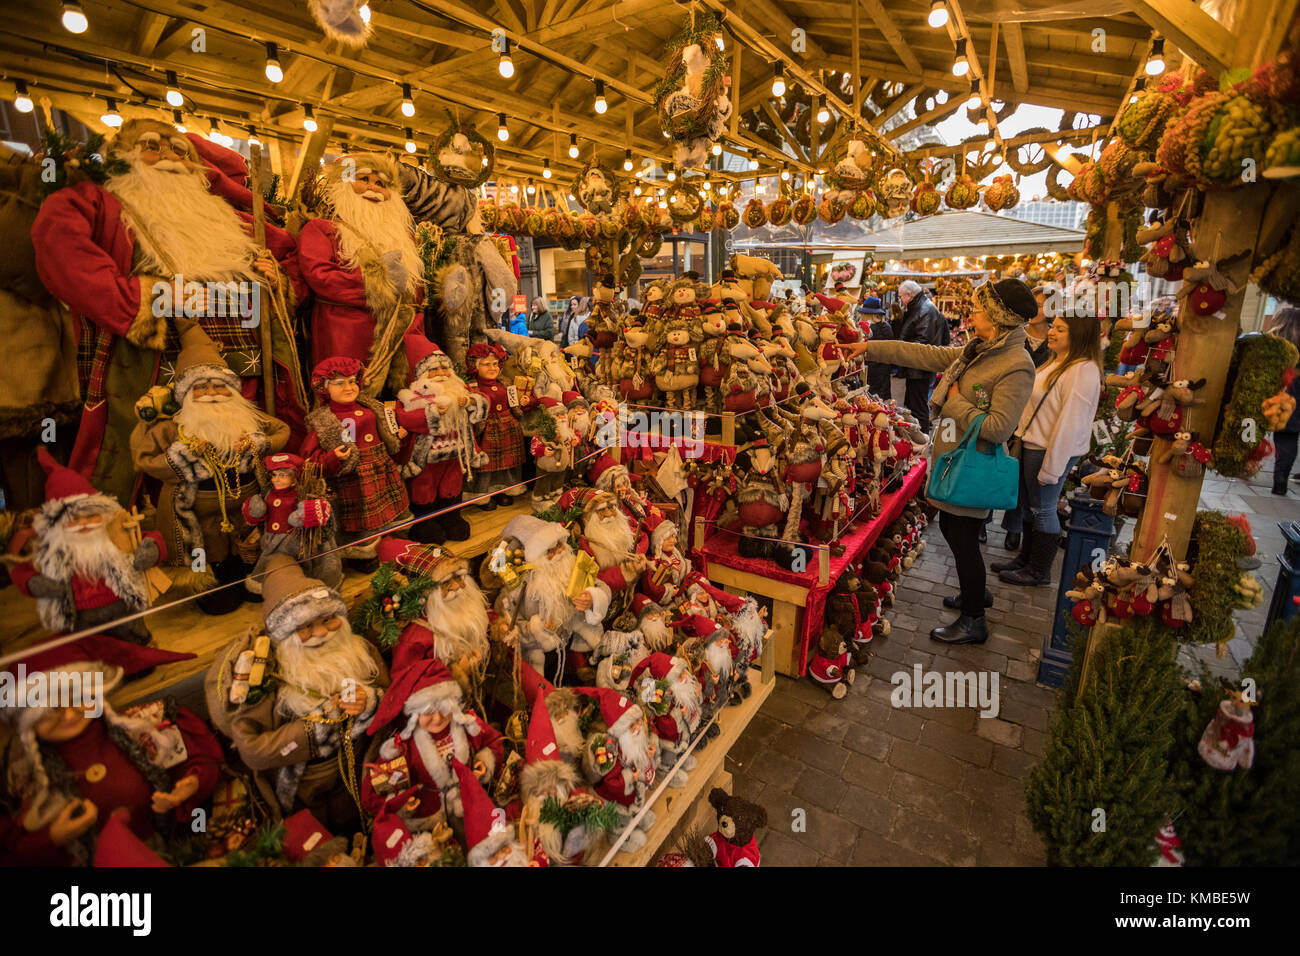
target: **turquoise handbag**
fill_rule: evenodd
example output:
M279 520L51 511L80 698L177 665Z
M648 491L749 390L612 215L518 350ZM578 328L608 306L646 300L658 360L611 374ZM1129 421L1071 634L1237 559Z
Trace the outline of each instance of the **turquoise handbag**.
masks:
M957 446L934 459L926 494L933 501L963 508L1002 510L1014 510L1018 505L1020 461L1007 454L1002 443L995 444L989 453L977 449L978 431L987 414L980 414L974 420Z

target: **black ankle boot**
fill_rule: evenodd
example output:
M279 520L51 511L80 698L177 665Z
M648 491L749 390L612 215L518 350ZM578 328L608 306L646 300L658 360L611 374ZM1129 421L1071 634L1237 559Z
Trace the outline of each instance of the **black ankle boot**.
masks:
M439 499L434 505L439 509L455 509L444 511L439 519L447 541L467 541L471 535L471 529L469 523L461 514L460 497Z
M999 579L1006 583L1023 586L1044 586L1052 583L1051 570L1057 548L1054 536L1036 535L1033 540L1028 562L1026 566L1019 569L1000 572Z
M1031 528L1026 528L1021 534L1019 552L1015 558L1010 561L995 562L990 565L990 570L997 574L1006 571L1015 571L1028 567L1032 547L1035 536Z
M953 645L976 644L984 644L988 637L985 616L971 617L963 614L956 621L949 625L937 627L931 631L931 639L943 643Z
M942 602L944 607L951 609L960 609L962 605L960 594L956 594L945 597ZM992 608L994 601L993 596L990 591L986 588L984 598L984 608Z
M1022 542L1022 533L1009 531L1006 536L1004 547L1006 550L1015 552L1020 550Z

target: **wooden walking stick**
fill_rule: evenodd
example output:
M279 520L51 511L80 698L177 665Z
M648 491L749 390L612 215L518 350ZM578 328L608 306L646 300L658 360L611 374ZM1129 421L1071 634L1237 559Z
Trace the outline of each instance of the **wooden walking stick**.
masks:
M264 190L262 179L260 144L250 143L250 156L251 190L252 194L254 238L259 250L267 250L266 240ZM273 348L270 321L261 320L258 327L262 357L263 402L266 413L273 416L275 411ZM273 298L273 293L268 289L267 301L269 306ZM259 317L262 312L259 305Z

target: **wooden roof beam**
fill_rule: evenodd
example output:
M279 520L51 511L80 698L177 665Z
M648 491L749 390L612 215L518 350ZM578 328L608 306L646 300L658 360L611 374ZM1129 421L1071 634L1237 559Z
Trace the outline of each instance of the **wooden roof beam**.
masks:
M914 73L921 72L921 66L909 44L905 41L899 28L890 14L886 12L881 0L861 0L878 29L905 67Z
M1013 21L1007 21L1003 35L1011 74L1013 90L1017 93L1025 93L1028 88L1028 79L1025 48L1020 23Z
M1147 23L1212 74L1217 75L1234 66L1242 65L1235 62L1237 42L1230 31L1192 0L1127 0L1131 9Z
M937 122L954 113L964 105L964 98L957 95L950 95L944 104L938 104L933 108L896 127L891 129L885 134L887 138L895 140L912 130L931 123Z
M878 115L874 118L873 122L878 128L884 124L918 95L925 90L926 85L922 83L914 83L904 88L903 92L886 104Z

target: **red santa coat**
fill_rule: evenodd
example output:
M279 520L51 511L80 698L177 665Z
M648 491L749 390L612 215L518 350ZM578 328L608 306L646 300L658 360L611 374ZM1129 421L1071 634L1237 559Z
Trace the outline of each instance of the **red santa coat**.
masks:
M298 237L297 261L303 280L315 295L312 311L312 366L332 356L348 356L367 363L374 337L375 320L370 311L360 269L347 269L340 263L336 224L324 218L317 218L305 223ZM416 319L406 331L404 338L420 340L413 354L426 354L431 350L422 330L423 324L417 311Z
M75 783L76 794L97 806L99 816L96 830L106 823L113 810L122 807L129 812L128 827L142 841L155 833L151 801L156 785L109 734L105 719L94 719L78 737L44 745L55 749ZM174 722L185 744L187 759L160 772L170 780L169 788L193 772L198 778L198 789L189 799L175 808L175 819L188 825L192 810L202 804L215 788L224 757L221 746L203 721L187 709L179 707ZM31 833L18 826L8 828L0 845L0 866L67 866L70 861L64 851L50 840L48 827Z
M346 532L368 531L383 527L399 517L409 506L405 485L380 432L377 414L372 408L358 402L346 403L329 402L310 413L312 418L329 424L325 409L339 422L353 421L355 450L346 462L333 453L332 438L323 445L321 433L313 428L303 441L299 454L304 460L316 463L324 474L331 477L331 484L337 494L337 510L340 527Z
M520 416L534 405L536 400L531 394L521 395L522 403L515 409L509 405L507 388L498 380L490 381L476 378L470 384L470 390L483 397L487 404L487 411L484 420L479 424L478 439L480 447L487 459L479 470L483 472L491 472L505 470L521 465L523 461L524 436L519 420Z
M106 578L74 574L68 582L72 594L73 606L77 611L93 610L107 606L124 597L115 592ZM22 594L31 598L30 581L40 573L31 562L25 562L14 567L10 572L13 583ZM167 553L162 534L156 531L147 531L143 536L154 541L158 548L160 564L165 558Z
M598 579L606 585L612 593L616 594L621 592L635 582L635 578L630 580L626 578L620 565L616 564L606 568L602 568L597 575ZM638 536L635 546L635 552L643 555L647 552L649 543L648 536L643 533ZM579 547L594 558L596 557L594 548L584 535L579 538Z
M455 750L453 736L449 726L440 734L431 734L440 753L445 753L448 762L445 767L435 768L428 765L414 739L395 734L385 746L397 752L391 759L403 758L406 762L411 784L418 786L419 807L415 812L415 816L429 816L442 808L442 790L455 783L456 777L450 766L450 757L465 758L462 762L471 767L475 760L483 760L487 765L490 779L504 760L504 740L501 734L468 709L464 713L477 719L478 733L466 733L468 753L458 754ZM367 774L363 794L363 803L369 812L376 813L388 795L380 794L372 789Z
M108 400L128 405L157 383L162 354L154 352L144 369L116 369L113 364L118 341L137 320L151 313L153 278L132 275L135 238L123 216L121 202L97 184L87 181L54 192L41 206L32 230L37 272L43 284L78 317L79 382L86 404L68 465L105 492L115 494L126 505L140 488L138 475L129 488L109 477L115 464L130 463L129 440L133 420L118 428L109 428ZM294 295L300 297L306 292L296 265L294 239L286 232L267 223L266 244L289 277ZM297 405L288 369L277 364L276 405L280 417ZM243 380L243 395L256 402L260 376ZM231 180L208 173L215 192ZM211 335L218 329L202 318L200 322ZM245 221L252 222L247 213L236 211Z

